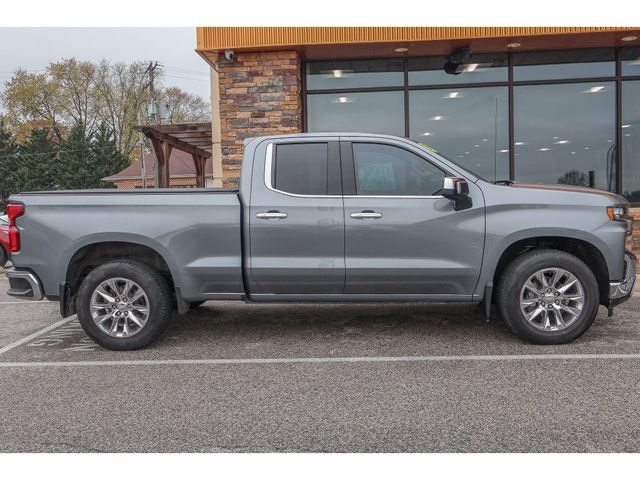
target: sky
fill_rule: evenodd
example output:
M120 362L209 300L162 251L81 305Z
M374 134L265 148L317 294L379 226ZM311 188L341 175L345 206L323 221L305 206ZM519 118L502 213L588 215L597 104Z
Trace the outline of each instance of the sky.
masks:
M13 71L20 67L32 72L42 72L48 63L71 57L81 60L99 61L103 58L113 62L131 62L139 60L147 61L154 60L164 66L164 77L162 82L163 86L177 86L193 94L199 95L209 103L210 97L209 66L195 51L196 45L196 29L179 27L78 28L10 28L0 27L0 89L4 88L4 83L9 80Z

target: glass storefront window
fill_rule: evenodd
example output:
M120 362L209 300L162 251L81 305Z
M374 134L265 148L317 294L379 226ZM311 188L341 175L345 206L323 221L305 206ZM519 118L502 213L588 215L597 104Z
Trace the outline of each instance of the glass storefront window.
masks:
M563 51L539 51L518 53L514 54L514 81L521 81L578 78L590 78L615 76L615 49L601 48L599 49L586 49Z
M497 54L487 54L473 55L470 60L460 67L460 73L456 75L448 74L444 71L444 66L447 61L446 56L408 58L409 85L424 85L470 83L491 82L506 82L508 78L508 62L506 54L499 53Z
M410 92L410 139L425 144L480 176L488 180L500 180L509 178L508 116L508 87L479 87L477 88L462 88L455 90L422 90Z
M622 83L622 171L623 195L630 201L634 203L640 203L640 81L627 81Z
M404 82L404 74L403 59L386 59L318 62L308 63L306 67L306 89L311 90L344 89L372 87L383 87L402 86Z
M611 82L549 85L519 86L514 88L515 168L515 180L535 183L556 183L586 186L615 191L615 84Z
M622 62L622 75L627 76L640 76L640 48L626 48L622 50L621 58Z
M359 132L388 134L400 136L405 136L404 115L404 96L402 91L386 92L326 94L308 94L307 99L307 128L309 132Z

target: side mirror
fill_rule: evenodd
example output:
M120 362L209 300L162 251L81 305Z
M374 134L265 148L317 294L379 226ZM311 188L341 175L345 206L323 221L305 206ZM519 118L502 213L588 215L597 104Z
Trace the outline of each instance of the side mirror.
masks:
M454 177L445 177L443 180L443 186L441 193L444 198L454 201L454 209L457 211L467 209L472 206L472 202L469 196L469 186L465 179Z

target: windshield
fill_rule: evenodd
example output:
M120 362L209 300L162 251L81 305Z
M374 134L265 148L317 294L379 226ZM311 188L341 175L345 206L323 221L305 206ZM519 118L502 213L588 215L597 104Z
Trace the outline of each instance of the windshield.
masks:
M467 165L463 165L443 155L435 148L427 144L415 141L408 139L413 143L423 150L435 156L440 159L450 163L454 165L462 170L470 173L482 180L487 181L484 177L476 172Z

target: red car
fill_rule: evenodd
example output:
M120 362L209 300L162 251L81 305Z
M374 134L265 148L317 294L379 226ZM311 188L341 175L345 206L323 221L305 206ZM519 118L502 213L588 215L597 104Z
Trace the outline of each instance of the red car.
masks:
M0 268L5 266L8 260L9 244L9 224L7 216L0 216Z

